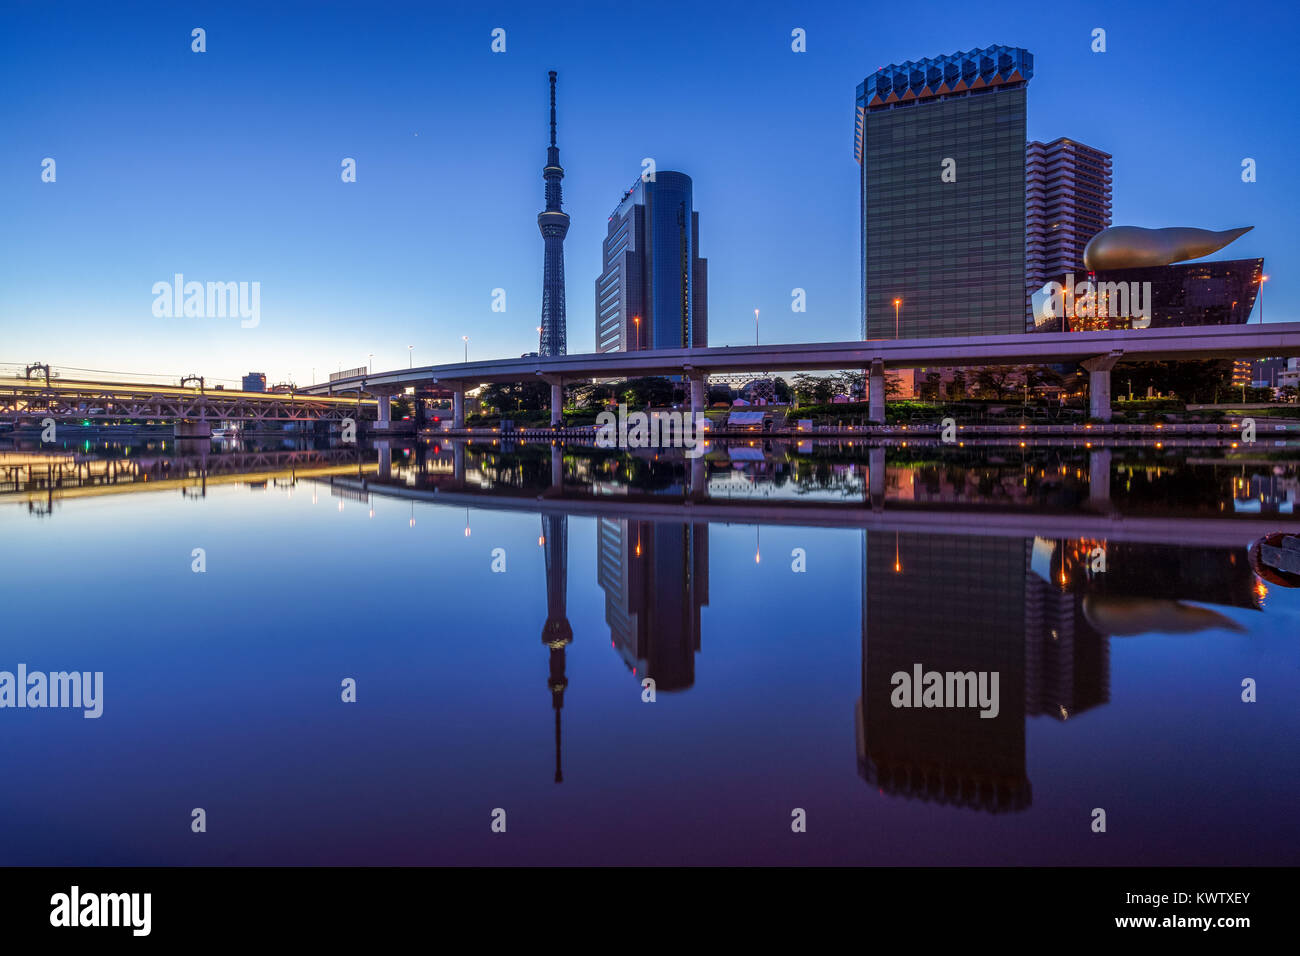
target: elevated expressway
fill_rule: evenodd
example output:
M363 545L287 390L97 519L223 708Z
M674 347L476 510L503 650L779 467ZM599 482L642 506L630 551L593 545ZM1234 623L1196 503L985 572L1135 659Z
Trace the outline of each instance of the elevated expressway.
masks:
M454 427L464 427L463 392L480 384L542 380L551 385L552 422L559 424L563 383L594 379L662 375L683 376L690 381L691 410L704 410L704 379L711 374L794 370L865 369L870 373L870 414L873 421L884 422L884 374L886 369L1080 363L1089 371L1091 416L1104 421L1110 420L1110 372L1122 361L1233 359L1300 356L1300 322L1267 324L974 336L922 339L917 338L711 348L647 350L543 357L539 356L448 364L359 375L305 388L303 392L325 396L359 389L377 397L390 396L412 386L441 385L453 389ZM378 426L387 427L387 402L379 402Z

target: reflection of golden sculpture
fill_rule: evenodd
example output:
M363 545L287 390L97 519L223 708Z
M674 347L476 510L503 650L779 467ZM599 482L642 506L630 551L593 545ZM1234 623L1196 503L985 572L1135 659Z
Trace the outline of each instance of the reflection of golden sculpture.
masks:
M1168 265L1176 262L1203 257L1221 249L1254 227L1250 226L1220 231L1214 231L1188 227L1153 229L1131 226L1118 226L1104 229L1090 240L1084 251L1084 265L1090 271L1150 267Z
M1101 634L1112 636L1128 636L1147 633L1184 634L1216 629L1243 632L1243 627L1219 611L1174 600L1115 597L1100 595L1088 595L1083 602L1084 616L1090 625Z

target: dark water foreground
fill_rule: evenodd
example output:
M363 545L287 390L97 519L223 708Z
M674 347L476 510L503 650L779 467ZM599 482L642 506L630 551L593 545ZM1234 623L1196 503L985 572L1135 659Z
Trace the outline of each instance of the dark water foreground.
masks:
M345 449L110 447L0 453L0 548L4 610L0 670L103 672L102 717L71 708L0 708L0 864L404 863L1286 864L1299 861L1300 591L1260 579L1247 560L1250 543L1270 531L1299 528L1300 469L1293 449L825 446L756 442L712 449L703 464L538 445ZM900 679L921 673L997 675L995 706L898 706ZM206 811L207 832L191 832L193 809ZM794 810L806 812L806 833L791 832ZM505 810L506 833L491 830L496 809ZM655 679L655 701L643 701L644 677ZM1256 702L1242 702L1244 679L1254 681ZM356 702L343 702L345 679L355 680Z

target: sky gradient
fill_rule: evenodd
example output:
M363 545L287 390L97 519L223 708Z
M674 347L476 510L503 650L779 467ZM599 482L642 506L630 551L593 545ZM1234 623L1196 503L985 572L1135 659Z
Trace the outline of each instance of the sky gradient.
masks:
M543 207L548 68L559 71L559 140L570 229L565 245L569 353L593 351L593 294L607 218L647 158L691 175L709 277L710 345L751 344L758 307L763 342L856 339L859 327L858 169L852 151L855 86L883 64L996 44L1023 46L1036 55L1027 126L1031 139L1074 138L1114 155L1114 222L1142 226L1257 227L1215 258L1266 257L1265 319L1298 321L1295 160L1300 144L1290 81L1299 16L1293 4L1103 3L1067 11L1037 3L989 5L566 3L552 20L540 4L134 4L125 8L21 1L0 10L0 363L50 362L55 365L232 380L250 369L302 384L374 358L375 368L421 365L461 360L466 334L471 357L509 357L536 350L543 262L536 215ZM154 317L152 286L180 272L189 280L261 282L261 324L244 330L237 319ZM357 183L340 181L342 158L357 159ZM1242 158L1257 160L1258 182L1241 182ZM207 53L190 52L193 27L207 32ZM1089 50L1095 27L1107 30L1107 53ZM807 313L791 312L792 289L806 289ZM489 50L494 27L507 30L504 55ZM57 182L40 181L45 156L57 160ZM791 52L790 33L807 31L807 53ZM495 288L506 289L506 312L491 311Z

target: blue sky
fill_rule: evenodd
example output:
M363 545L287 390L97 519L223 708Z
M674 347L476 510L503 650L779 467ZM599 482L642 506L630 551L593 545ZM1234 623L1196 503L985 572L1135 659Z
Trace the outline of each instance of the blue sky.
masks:
M536 348L543 253L535 218L543 203L548 68L559 70L559 140L571 226L566 243L569 352L593 350L593 289L607 217L647 157L691 175L709 269L711 345L752 343L757 307L764 341L848 340L859 334L858 167L852 155L855 87L865 75L888 63L1000 43L1026 47L1036 56L1028 103L1030 138L1069 136L1114 154L1114 222L1147 226L1257 227L1219 257L1266 257L1266 319L1300 321L1296 307L1298 126L1290 77L1299 17L1293 4L1156 3L919 5L862 3L113 4L10 2L0 17L0 363L47 361L56 365L229 379L253 369L302 383L341 367L407 365L459 360L467 334L471 357L514 356ZM180 272L190 280L261 282L261 324L244 330L235 319L154 317L152 286ZM789 34L796 26L807 31L807 53L792 53ZM358 182L340 182L342 158L357 159ZM1258 161L1258 182L1241 183L1242 158ZM206 29L207 53L190 52L193 27ZM806 289L808 312L791 312L791 289ZM40 182L43 158L57 160L57 182ZM1107 53L1089 49L1095 27L1107 30ZM495 27L506 29L506 53L489 50ZM494 288L506 289L506 312L491 311Z

